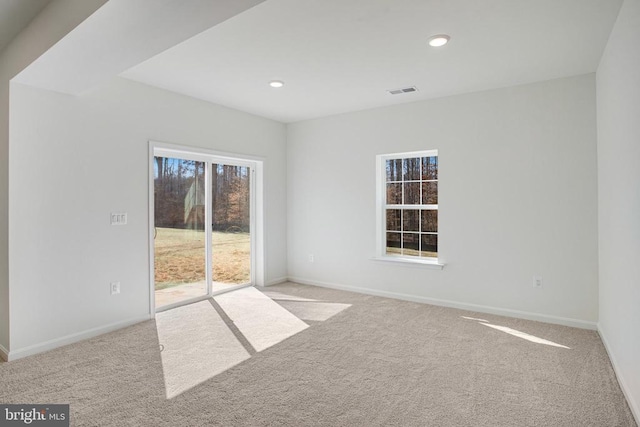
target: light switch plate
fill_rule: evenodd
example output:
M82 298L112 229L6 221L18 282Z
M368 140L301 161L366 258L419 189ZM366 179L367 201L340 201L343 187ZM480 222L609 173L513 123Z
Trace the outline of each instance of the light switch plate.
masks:
M113 225L126 225L127 223L127 213L111 213L110 216L110 224Z

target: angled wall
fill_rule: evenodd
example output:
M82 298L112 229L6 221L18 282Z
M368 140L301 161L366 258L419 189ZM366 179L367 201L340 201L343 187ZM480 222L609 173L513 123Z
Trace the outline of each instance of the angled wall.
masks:
M608 350L623 390L638 422L640 421L640 305L640 107L640 0L625 0L622 7L597 72L598 150L599 240L599 283L600 309L599 330Z
M106 0L89 0L80 2L72 0L54 0L45 7L42 11L0 54L0 356L6 357L6 353L10 348L9 267L9 237L8 233L9 223L9 187L9 106L10 80L41 55L106 2Z

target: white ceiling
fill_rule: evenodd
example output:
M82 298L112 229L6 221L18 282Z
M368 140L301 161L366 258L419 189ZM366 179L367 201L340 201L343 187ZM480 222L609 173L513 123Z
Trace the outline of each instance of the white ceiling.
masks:
M96 86L129 68L170 48L263 1L256 0L109 0L95 12L13 79L16 82L65 93L77 95ZM87 0L71 0L68 11Z
M51 0L0 0L0 51L42 10Z
M621 0L268 0L124 72L123 77L284 122L289 122L461 93L483 90L588 73L595 71L621 4ZM451 42L443 48L435 49L427 45L428 36L440 33L450 34ZM416 85L418 93L390 95L385 90ZM267 86L272 78L282 80L287 84L281 90Z

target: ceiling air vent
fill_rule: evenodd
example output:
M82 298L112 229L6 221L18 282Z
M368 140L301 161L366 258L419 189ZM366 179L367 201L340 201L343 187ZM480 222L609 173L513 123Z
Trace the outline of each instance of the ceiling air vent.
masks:
M406 93L416 92L417 90L418 89L414 86L411 87L401 88L400 89L388 90L388 93L394 95Z

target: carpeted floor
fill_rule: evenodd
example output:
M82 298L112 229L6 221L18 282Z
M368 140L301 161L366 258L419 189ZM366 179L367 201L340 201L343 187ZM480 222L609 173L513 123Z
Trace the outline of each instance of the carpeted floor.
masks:
M46 353L0 365L0 403L70 403L72 425L93 426L465 426L600 426L636 426L597 332L287 283L259 292L254 288L160 314L156 321L150 321Z

